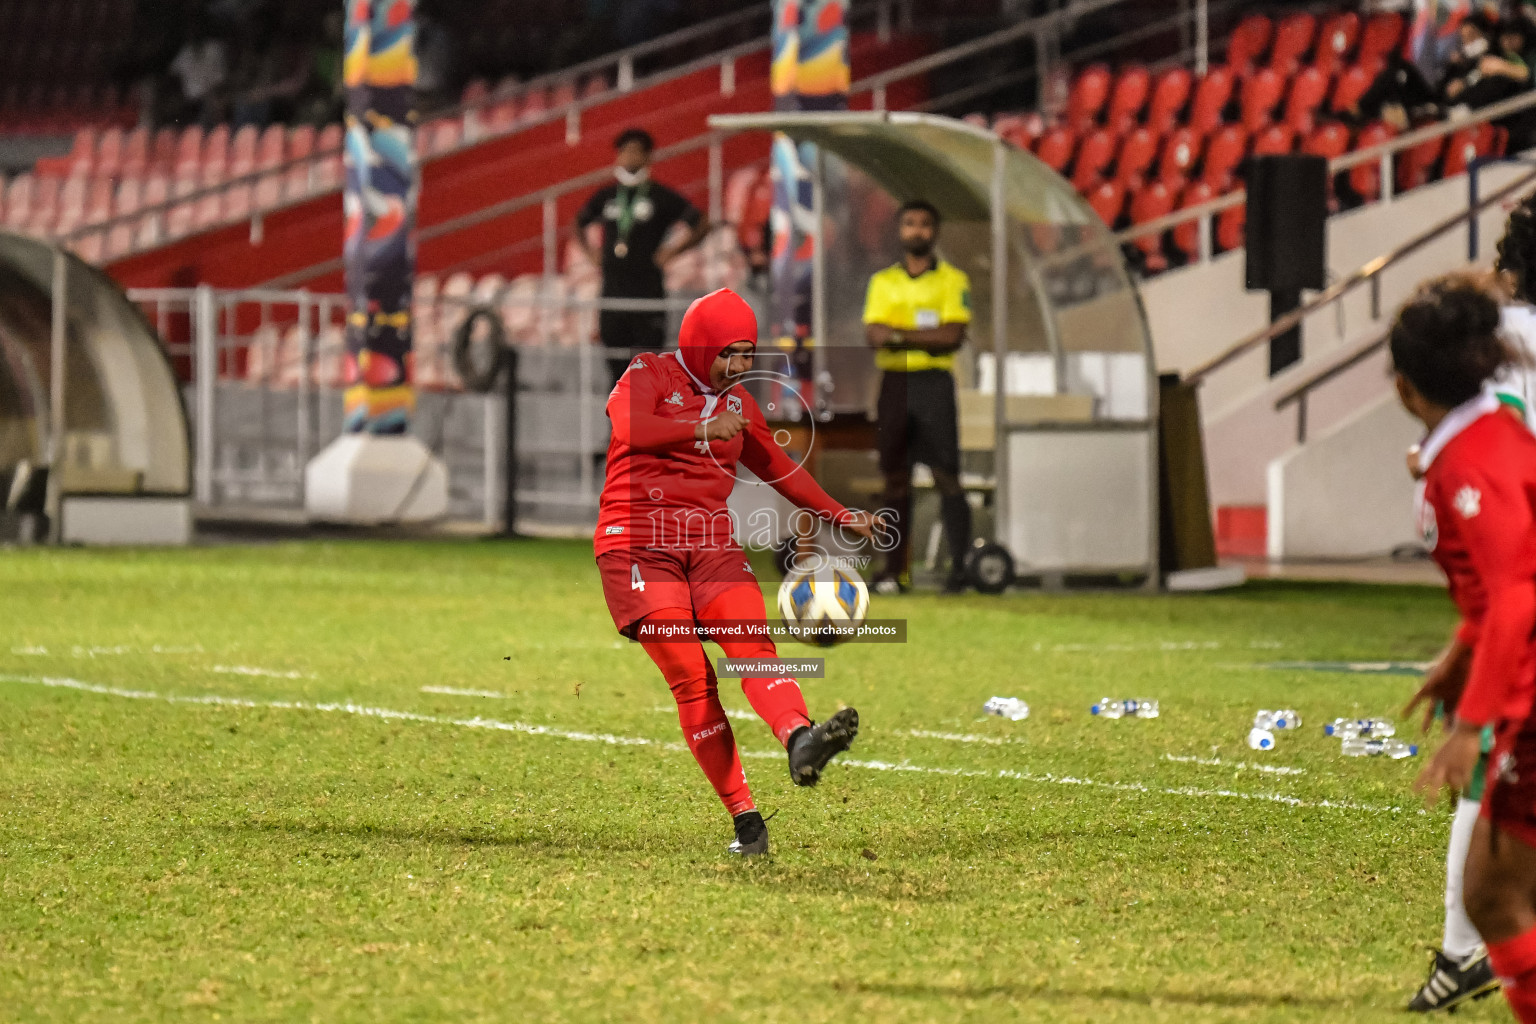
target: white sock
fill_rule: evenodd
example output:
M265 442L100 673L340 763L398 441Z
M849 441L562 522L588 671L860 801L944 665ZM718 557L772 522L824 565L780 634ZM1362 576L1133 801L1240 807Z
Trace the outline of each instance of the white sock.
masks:
M1482 944L1482 940L1466 913L1463 903L1463 879L1465 864L1473 830L1479 815L1480 802L1463 799L1458 802L1451 826L1447 860L1447 877L1445 897L1446 914L1444 931L1443 948L1446 955L1457 960L1463 959Z

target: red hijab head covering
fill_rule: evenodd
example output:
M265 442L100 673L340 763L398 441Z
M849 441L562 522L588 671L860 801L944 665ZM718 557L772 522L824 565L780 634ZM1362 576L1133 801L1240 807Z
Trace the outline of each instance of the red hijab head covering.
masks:
M721 288L693 302L684 315L679 334L679 352L681 361L697 383L707 390L711 389L710 370L714 360L727 345L746 340L756 346L758 335L758 327L755 315L747 302L729 288Z

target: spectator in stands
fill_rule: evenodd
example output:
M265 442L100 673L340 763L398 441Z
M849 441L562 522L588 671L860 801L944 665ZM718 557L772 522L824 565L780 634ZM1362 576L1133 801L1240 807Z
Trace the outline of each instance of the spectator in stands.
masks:
M911 474L914 461L928 465L940 494L940 517L953 564L944 591L955 594L966 589L965 559L970 549L971 513L959 478L958 415L953 366L971 318L969 276L940 258L935 250L940 222L938 209L921 198L905 202L896 215L904 258L870 278L863 317L867 343L876 350L875 363L882 372L877 415L879 462L885 484L882 513L896 537L873 588L880 594L898 593L911 585L907 562L910 545Z
M1502 25L1493 24L1481 16L1475 16L1463 22L1460 31L1462 46L1447 68L1446 78L1441 90L1445 107L1477 109L1510 98L1529 86L1531 75L1523 53L1527 46L1526 34L1522 26L1512 21Z
M259 54L253 54L239 79L238 91L232 105L232 120L237 128L246 124L263 125L273 120L288 121L294 117L299 98L310 84L312 77L312 54L302 41L302 34L296 31L282 33L275 43Z
M221 90L227 79L227 63L224 43L210 35L201 19L196 19L190 27L186 41L171 63L169 71L179 84L180 100L176 120L197 120L207 128L221 119Z
M664 268L673 258L703 241L711 226L693 204L674 190L650 178L649 168L655 141L644 129L628 128L615 139L617 182L595 192L576 217L576 242L588 259L601 268L603 299L664 300ZM610 350L608 365L615 379L623 373L631 359L640 352L660 350L665 340L666 312L659 308L652 310L601 310L598 329L603 345ZM602 227L601 255L593 249L587 237L587 227L599 221ZM671 243L665 241L670 231L677 223L687 224L687 231Z

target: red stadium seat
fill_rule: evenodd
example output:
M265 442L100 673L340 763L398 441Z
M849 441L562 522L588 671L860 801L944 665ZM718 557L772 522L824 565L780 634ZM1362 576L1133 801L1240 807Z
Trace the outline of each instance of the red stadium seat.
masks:
M1130 217L1133 224L1140 225L1156 220L1172 212L1174 202L1172 193L1162 182L1154 181L1144 186L1131 198ZM1168 262L1162 250L1162 237L1154 234L1134 239L1134 245L1143 253L1148 271L1157 272L1167 268Z
M208 132L204 140L201 160L199 166L204 171L211 170L221 178L227 171L230 159L230 131L227 124L220 124Z
M586 99L591 99L607 92L611 87L608 79L603 73L599 72L588 77L583 84L581 90L581 98Z
M1395 179L1396 190L1400 192L1421 186L1432 180L1436 166L1446 148L1446 136L1441 136L1426 141L1399 153L1396 158Z
M1187 259L1195 259L1199 253L1199 220L1191 220L1172 229L1171 236L1174 248ZM1214 190L1208 185L1202 182L1188 186L1183 192L1178 205L1179 210L1184 210L1199 206L1216 198Z
M123 174L141 175L149 169L150 153L150 134L148 128L140 127L128 133L124 141L121 170Z
M1180 67L1167 70L1160 75L1153 90L1147 114L1147 125L1155 133L1165 133L1173 129L1189 99L1193 86L1193 75L1186 69Z
M114 185L112 177L99 175L90 180L85 215L87 223L99 223L110 219L113 213L114 193Z
M1324 20L1317 35L1316 51L1313 65L1327 77L1331 77L1344 67L1359 38L1360 32L1360 18L1354 11L1343 11L1333 14Z
M1247 133L1240 125L1226 125L1217 131L1208 142L1201 179L1219 191L1225 190L1232 176L1246 155Z
M173 171L180 143L180 135L174 127L162 127L154 134L151 156L150 170L156 173L169 174Z
M1119 71L1109 101L1106 116L1106 123L1114 132L1123 133L1139 122L1142 111L1146 107L1151 88L1151 77L1147 69L1139 65L1130 65Z
M288 142L288 160L295 160L302 159L311 155L314 151L316 143L316 131L313 126L303 125L292 129Z
M1308 155L1321 156L1330 160L1343 155L1349 150L1350 137L1348 129L1340 123L1332 122L1320 126L1308 135L1302 146L1302 151Z
M1365 202L1372 202L1380 197L1382 184L1379 161L1373 160L1351 168L1348 173L1348 179L1351 189ZM1355 151L1365 150L1390 141L1396 133L1390 126L1382 123L1375 123L1362 130L1357 137L1354 147Z
M1031 150L1039 133L1039 123L1040 119L1038 115L1008 114L999 116L993 121L992 128L994 132L1006 141L1022 150Z
M263 170L274 168L285 161L287 146L287 129L282 125L275 124L268 127L261 135L257 146L256 167Z
M491 91L489 85L485 78L472 78L465 86L460 96L460 105L467 107L475 106L485 101Z
M1289 125L1275 124L1266 128L1254 138L1252 154L1256 156L1267 155L1284 155L1293 152L1295 140L1295 131Z
M143 183L141 179L134 177L122 179L117 188L113 211L115 216L122 217L137 212L143 204L142 196L143 188Z
M98 135L96 129L86 126L75 133L72 148L67 159L69 173L87 174L92 171L96 158Z
M1190 128L1178 128L1165 137L1158 167L1157 177L1166 183L1190 177L1202 154L1203 139Z
M1202 135L1211 133L1222 122L1224 111L1231 99L1234 85L1232 73L1225 67L1214 67L1201 79L1195 90L1188 120L1189 126Z
M1285 16L1276 27L1269 65L1283 75L1290 76L1300 66L1302 59L1312 48L1317 25L1315 15L1305 12L1298 12Z
M5 215L4 222L7 227L13 230L21 230L30 216L33 196L37 182L32 174L24 172L12 179L6 191Z
M1270 123L1273 113L1283 97L1285 89L1285 78L1275 69L1267 67L1255 72L1244 81L1241 95L1242 123L1250 133L1257 133Z
M1108 98L1111 82L1111 72L1105 64L1092 64L1080 71L1071 85L1067 103L1066 117L1069 124L1079 132L1090 130L1097 120Z
M124 130L120 127L112 126L103 131L98 141L95 165L96 172L101 174L116 175L122 170L125 144L126 139Z
M1305 134L1310 132L1313 126L1316 113L1326 98L1329 83L1326 75L1316 67L1307 67L1298 72L1292 80L1284 116L1285 123L1299 133Z
M1364 28L1357 58L1357 64L1370 66L1382 64L1388 55L1402 43L1404 28L1404 20L1401 14L1393 12L1379 12L1370 16Z
M1215 230L1215 242L1220 251L1229 251L1242 248L1245 240L1246 214L1246 202L1224 211L1217 216Z
M228 178L236 178L252 174L255 170L258 141L258 129L253 125L244 125L236 132L231 141L229 151L229 165L226 173Z
M61 235L71 233L83 223L89 188L89 178L84 174L76 174L65 180L58 193L57 205L53 223L48 226Z
M172 169L177 174L196 172L202 161L203 145L203 132L201 127L193 125L183 129L178 139Z
M1259 59L1269 47L1272 30L1271 20L1263 14L1251 14L1242 19L1232 33L1227 52L1227 64L1239 74Z
M1076 138L1071 130L1062 126L1057 126L1046 132L1039 140L1036 147L1035 156L1057 173L1063 173L1070 161L1076 146Z
M1071 180L1075 188L1084 195L1093 188L1113 159L1117 148L1117 137L1110 131L1102 128L1093 131L1085 137L1079 147Z
M1490 125L1486 123L1464 128L1452 134L1446 146L1443 176L1448 177L1465 173L1469 164L1476 158L1489 155L1494 151L1494 131Z
M1372 85L1375 76L1369 68L1357 64L1347 69L1340 77L1334 89L1330 109L1337 114L1342 114L1352 110Z
M1125 189L1118 181L1105 181L1100 183L1087 195L1087 201L1107 227L1114 231L1125 205Z
M1136 126L1123 140L1116 162L1115 179L1128 189L1138 187L1143 180L1157 155L1159 140L1156 134L1146 126Z

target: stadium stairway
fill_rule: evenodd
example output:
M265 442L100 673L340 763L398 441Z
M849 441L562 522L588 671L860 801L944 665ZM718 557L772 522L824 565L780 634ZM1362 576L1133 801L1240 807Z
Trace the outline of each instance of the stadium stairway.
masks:
M565 120L550 121L424 159L418 225L423 231L607 167L612 159L611 140L619 129L632 124L649 130L661 148L700 137L710 114L763 110L772 106L767 47L732 61L729 74L715 64L618 97L583 111L578 133L569 134ZM173 287L204 283L229 289L273 285L337 292L344 285L340 265L343 222L339 190L245 221L194 234L108 264L106 270L125 287ZM420 245L417 267L425 274L451 269L516 276L539 268L543 211L534 205L510 214L490 217ZM849 46L852 61L862 76L907 62L925 53L926 41L899 35L882 44L873 33L855 33ZM656 175L702 204L707 176L708 151L701 148L659 165ZM767 139L739 136L724 145L724 173L766 160ZM886 98L890 107L908 106L923 99L923 83L916 79ZM571 222L586 194L575 191L560 198L556 212L562 228Z

